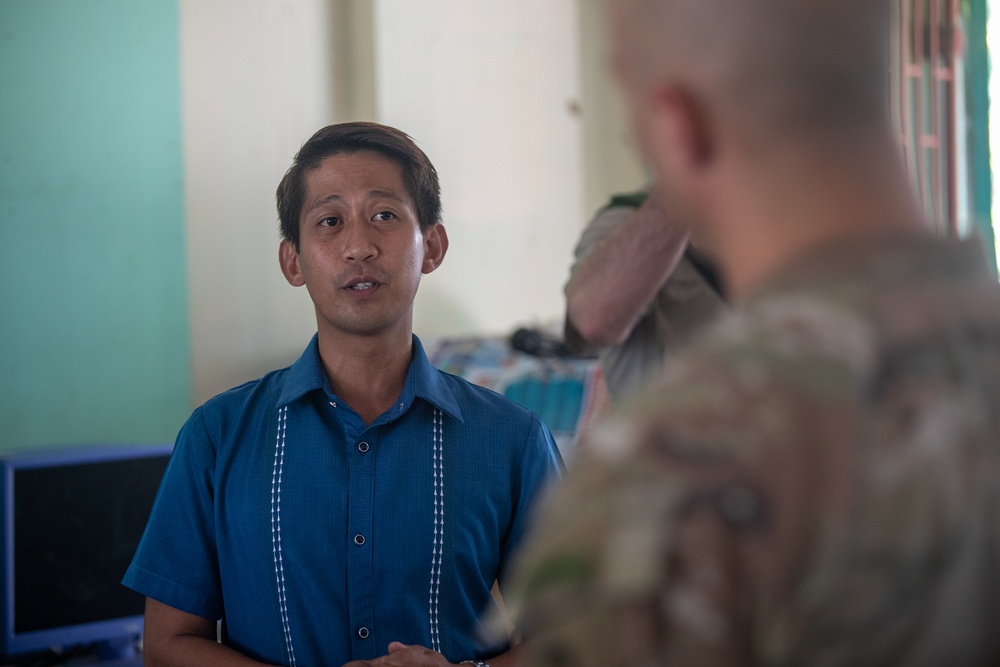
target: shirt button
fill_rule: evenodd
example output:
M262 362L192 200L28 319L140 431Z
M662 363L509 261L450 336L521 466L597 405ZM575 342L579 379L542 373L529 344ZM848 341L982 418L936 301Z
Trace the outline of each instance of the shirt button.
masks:
M356 545L360 546L364 544L365 544L365 538L362 534L358 534L354 537L354 541Z
M370 633L367 627L362 626L357 630L357 634L359 638L364 639L368 638Z
M361 453L365 453L369 451L370 445L366 442L360 442L358 445L358 449Z

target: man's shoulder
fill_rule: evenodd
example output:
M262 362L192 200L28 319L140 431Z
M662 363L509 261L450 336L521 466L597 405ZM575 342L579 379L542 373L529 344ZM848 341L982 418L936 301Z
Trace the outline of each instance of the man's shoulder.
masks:
M900 279L896 265L910 266L900 259L886 267L863 257L848 261L836 256L830 266L809 266L743 301L737 308L727 311L674 354L642 400L630 409L630 421L655 434L657 424L697 441L744 443L759 432L775 443L807 415L828 414L876 399L866 394L876 381L884 385L896 370L888 364L913 351L947 358L950 349L965 350L976 343L948 333L969 327L994 332L1000 325L996 313L997 291L994 284L980 290L975 280L970 287L950 274L929 277L911 269ZM943 261L931 252L922 262ZM847 272L852 261L861 267Z
M804 296L786 295L758 303L752 308L725 312L667 360L662 372L641 393L620 410L619 427L628 429L630 435L615 434L614 438L636 444L662 441L661 432L668 430L673 441L694 443L711 449L733 447L747 452L746 443L754 438L773 443L795 432L796 420L817 405L825 407L850 404L877 366L879 334L862 315L831 301Z
M459 405L464 417L477 420L488 419L501 419L522 421L526 423L539 420L538 416L528 409L494 390L474 383L460 376L439 369L435 369L452 393Z
M284 367L270 372L260 377L242 383L215 395L204 402L197 410L204 414L224 414L242 410L259 405L263 402L276 403L290 367Z
M758 380L790 374L788 380L809 383L818 380L811 374L798 372L816 365L838 364L862 373L875 362L879 339L877 328L867 313L854 307L820 295L790 292L771 296L744 308L724 312L681 354L679 365L690 378L739 378L752 371Z

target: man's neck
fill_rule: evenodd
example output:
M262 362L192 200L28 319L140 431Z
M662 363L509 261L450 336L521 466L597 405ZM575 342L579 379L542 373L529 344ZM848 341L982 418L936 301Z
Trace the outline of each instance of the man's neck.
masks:
M319 336L319 348L323 366L334 392L345 402L369 425L393 405L402 392L413 354L412 332L408 330L375 335L328 334L321 330Z
M866 151L862 149L852 154L842 150L832 150L825 153L807 152L784 161L781 171L747 170L751 177L737 182L716 213L718 224L712 231L713 253L721 266L728 295L738 301L776 274L810 252L831 244L895 236L929 234L929 228L913 195L904 170L889 149Z

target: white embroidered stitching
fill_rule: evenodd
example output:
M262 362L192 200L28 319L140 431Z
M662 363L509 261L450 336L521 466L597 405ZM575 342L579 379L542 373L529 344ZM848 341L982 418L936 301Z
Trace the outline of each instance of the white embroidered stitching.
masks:
M431 569L429 610L431 649L440 653L441 649L438 612L439 612L439 597L443 556L444 494L443 443L442 412L435 408L433 423L433 493L434 500L433 545Z
M283 560L281 540L281 488L283 469L287 422L287 406L279 409L278 425L276 440L274 465L272 475L271 502L272 546L278 597L278 603L282 626L290 667L296 667L296 662L292 643L288 611L283 564Z

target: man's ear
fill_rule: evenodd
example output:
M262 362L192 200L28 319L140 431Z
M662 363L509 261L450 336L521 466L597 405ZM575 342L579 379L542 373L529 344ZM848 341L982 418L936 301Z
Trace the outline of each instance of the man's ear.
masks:
M301 271L298 253L291 241L287 240L282 240L279 246L279 263L283 274L288 282L293 286L299 287L304 285L305 281Z
M449 244L447 233L442 223L435 223L428 228L424 234L424 259L422 265L422 273L428 274L435 270L442 262L446 254Z
M704 109L690 92L677 86L663 86L652 91L647 103L645 126L648 150L658 169L663 170L673 178L682 181L697 176L711 165L715 156L716 147L710 124Z

